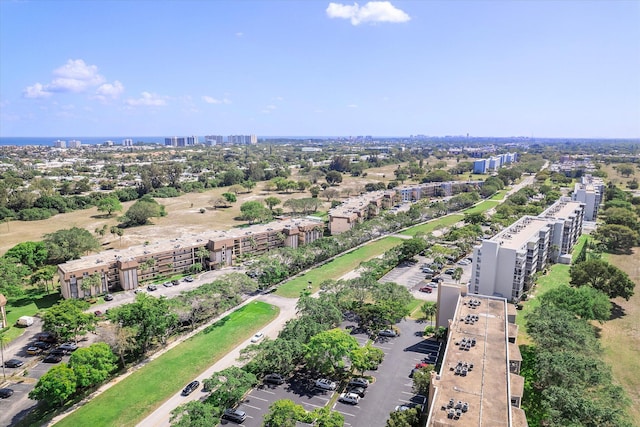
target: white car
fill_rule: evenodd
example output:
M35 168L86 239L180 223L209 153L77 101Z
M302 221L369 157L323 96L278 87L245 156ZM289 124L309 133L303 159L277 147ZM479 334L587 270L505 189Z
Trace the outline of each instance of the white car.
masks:
M253 343L257 343L258 342L265 337L263 332L258 332L251 338L251 342Z
M315 381L315 386L322 389L327 390L334 390L337 388L337 384L334 382L328 379L319 379Z
M339 398L338 400L342 402L347 403L354 405L358 404L360 398L361 397L354 393L342 393Z

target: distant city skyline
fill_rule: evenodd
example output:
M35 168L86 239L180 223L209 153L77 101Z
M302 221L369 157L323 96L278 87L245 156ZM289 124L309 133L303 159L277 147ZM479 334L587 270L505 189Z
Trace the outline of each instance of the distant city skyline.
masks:
M296 1L72 1L21 2L0 0L0 137L36 137L126 135L188 136L254 134L260 137L280 135L406 136L413 135L444 136L566 138L640 138L640 3L636 1L391 1L354 2Z

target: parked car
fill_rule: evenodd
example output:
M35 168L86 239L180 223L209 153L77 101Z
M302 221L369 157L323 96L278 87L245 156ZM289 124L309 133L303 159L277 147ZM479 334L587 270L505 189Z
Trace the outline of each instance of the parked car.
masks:
M14 393L14 391L12 389L8 388L0 388L0 398L5 399L11 397Z
M183 279L187 282L193 282L194 280L194 278L192 276L188 276Z
M68 353L75 351L78 347L75 343L69 342L68 342L60 345L58 348Z
M163 285L165 287L172 287L173 285L174 284L170 281L166 281L168 282L164 282Z
M389 337L397 337L398 335L399 334L395 331L391 329L386 329L379 331L378 335L380 336Z
M113 295L109 294L107 294L103 297L104 301L112 301L114 299Z
M364 378L358 377L354 378L353 378L349 381L348 386L352 386L359 387L367 388L369 385L369 381Z
M359 402L360 398L361 397L356 394L352 393L342 393L338 399L341 402L350 404L355 405Z
M337 384L329 379L323 379L325 378L321 379L317 379L315 382L315 387L320 388L326 390L334 390L337 388Z
M44 332L44 333L39 334L36 336L36 340L39 341L51 343L55 343L57 341L56 337L52 334L48 332Z
M258 332L251 338L251 342L253 343L257 343L258 342L265 337L263 332Z
M281 375L276 373L266 375L262 380L266 383L279 385L284 384L285 380Z
M415 368L419 369L424 368L429 366L429 364L424 362L420 362L415 365Z
M421 271L425 273L429 273L433 274L434 272L434 270L428 267L422 267Z
M104 313L100 310L95 310L94 313L95 316L98 317L103 317L104 315Z
M148 285L147 288L148 291L153 291L157 290L157 285L151 284L152 285Z
M432 283L439 283L445 281L443 280L445 279L440 276L435 276L437 277L433 277L431 280Z
M41 353L42 351L43 350L39 348L34 346L29 346L26 351L28 355L37 355Z
M418 291L428 293L432 293L433 288L428 286L424 286L418 289L420 290Z
M16 323L18 326L27 327L33 325L34 321L34 318L30 316L21 316L16 322Z
M223 413L222 418L225 419L238 423L243 423L246 418L246 413L243 411L236 409L230 408L226 408Z
M197 389L200 385L199 381L195 380L186 385L184 389L182 391L182 396L187 396Z
M445 270L445 274L449 275L453 275L455 271L453 268L449 268Z
M180 284L179 280L172 280L172 282L171 282L173 286L176 286Z
M25 363L22 360L18 359L10 359L4 362L4 366L8 368L16 368L21 366Z
M53 344L45 342L39 341L32 346L42 349L40 350L45 350L49 349L52 345Z
M43 362L48 363L57 363L61 362L62 358L62 356L55 354L48 354L43 360Z
M144 289L138 289L134 290L134 292L135 294L144 293Z
M395 407L395 411L406 411L412 409L410 406L406 405L399 405Z
M366 389L363 387L350 387L347 391L347 393L351 393L356 394L361 398L363 398L364 397L366 393Z
M468 259L464 259L460 261L459 260L458 265L462 265L465 266L471 264L471 261L467 260Z

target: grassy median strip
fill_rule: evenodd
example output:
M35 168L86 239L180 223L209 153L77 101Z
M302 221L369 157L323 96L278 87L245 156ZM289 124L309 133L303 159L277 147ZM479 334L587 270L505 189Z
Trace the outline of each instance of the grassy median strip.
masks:
M415 236L419 232L425 233L429 233L442 228L450 226L462 220L463 220L464 216L460 214L450 214L450 215L416 226L410 228L398 234L411 236Z
M299 297L301 292L306 289L310 282L314 292L318 290L321 282L330 279L336 280L345 274L357 268L361 262L369 260L378 256L401 243L403 239L395 237L386 237L361 247L338 257L317 268L312 269L289 281L278 287L276 294L289 298L295 298Z
M55 425L62 426L132 426L139 422L190 381L197 376L264 325L276 318L279 312L277 307L261 302L253 302L235 311L146 365L104 392Z
M469 214L482 213L490 209L495 207L500 203L499 201L491 200L486 200L474 206L463 211L463 213Z

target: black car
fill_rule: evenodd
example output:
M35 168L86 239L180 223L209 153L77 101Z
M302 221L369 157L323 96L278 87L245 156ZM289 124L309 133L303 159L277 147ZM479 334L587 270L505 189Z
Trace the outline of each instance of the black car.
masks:
M25 363L21 360L17 359L10 359L6 361L5 360L4 366L8 368L16 368L21 366Z
M357 378L353 378L349 381L348 386L367 388L369 385L369 381L364 378L358 377Z
M57 348L49 351L49 354L52 355L64 356L66 353L63 349Z
M188 396L190 394L198 388L200 384L199 381L195 380L190 383L183 389L181 394L184 396Z
M43 360L43 362L48 363L58 363L62 361L62 356L55 354L48 354Z
M174 286L176 286L180 284L179 280L172 280L173 287Z
M455 272L455 270L453 268L449 268L445 270L445 274L449 275L453 275Z
M32 345L43 350L46 350L50 348L51 346L51 344L46 342L39 341Z
M0 388L0 398L6 399L14 394L14 392L12 389L8 388Z
M266 383L279 385L284 384L285 380L281 375L276 373L272 373L265 376L263 380Z

